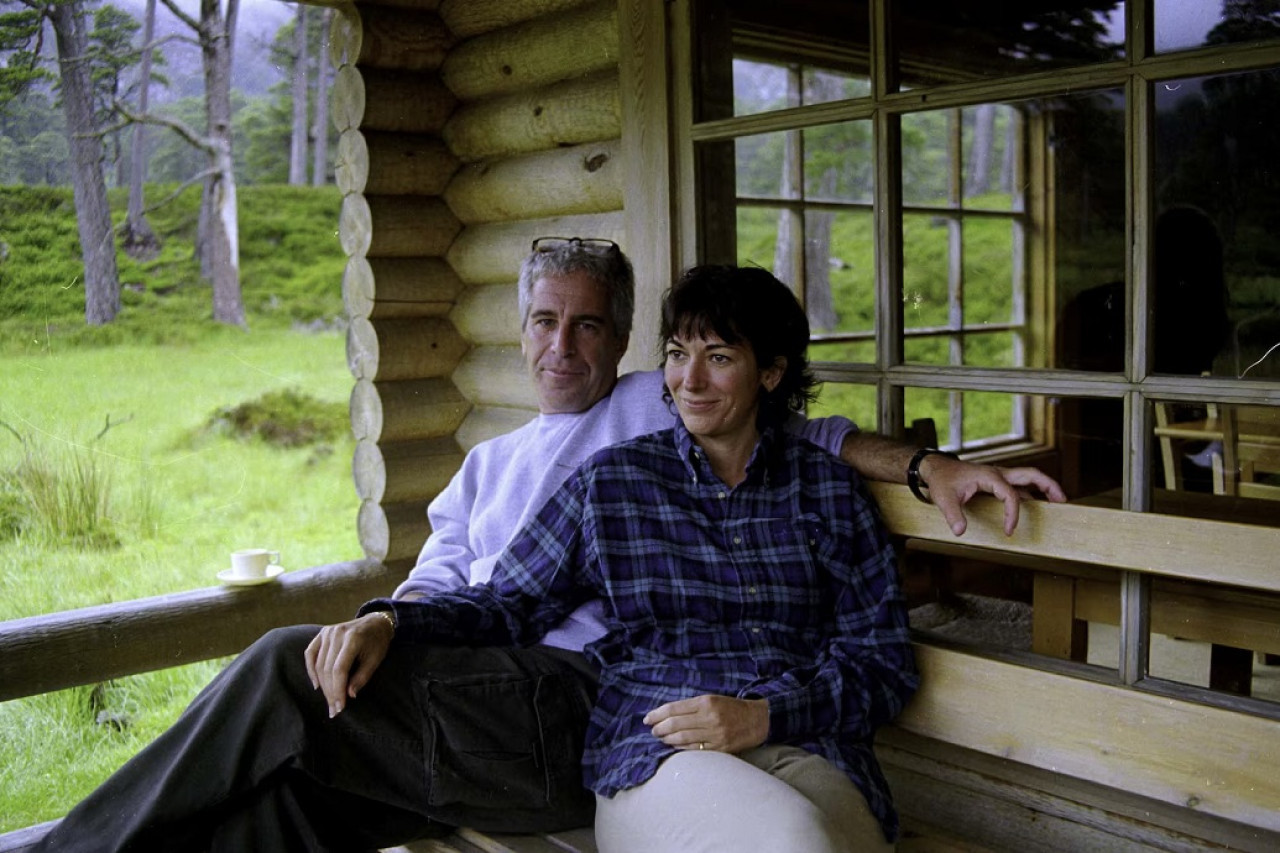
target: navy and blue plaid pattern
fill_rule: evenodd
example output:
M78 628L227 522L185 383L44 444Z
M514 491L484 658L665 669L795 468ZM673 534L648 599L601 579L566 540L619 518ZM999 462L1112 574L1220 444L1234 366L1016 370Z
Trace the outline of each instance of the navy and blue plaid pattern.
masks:
M715 477L681 424L604 450L586 462L512 541L489 582L417 602L379 602L396 610L398 639L486 644L532 644L585 599L603 597L608 633L585 650L601 667L600 690L587 735L583 778L589 787L606 796L646 781L673 750L654 737L641 720L648 711L668 701L708 693L769 700L771 743L791 743L823 756L848 773L893 838L897 820L871 746L875 729L897 715L918 684L893 552L876 510L853 469L801 438L769 433L756 449L745 481L731 490Z

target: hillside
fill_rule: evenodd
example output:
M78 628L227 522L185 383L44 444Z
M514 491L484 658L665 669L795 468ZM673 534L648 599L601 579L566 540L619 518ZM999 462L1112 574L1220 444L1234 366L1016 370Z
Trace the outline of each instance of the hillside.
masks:
M32 353L53 346L92 346L123 342L188 342L219 334L243 334L242 330L220 327L211 321L211 288L199 277L199 265L192 257L199 198L199 188L190 188L148 218L164 244L158 258L139 263L118 252L123 309L114 323L95 328L85 326L82 269L71 188L55 187L0 187L0 353ZM243 186L239 192L241 279L249 331L339 323L342 313L340 282L345 259L335 234L340 196L336 187ZM115 190L111 196L115 223L121 222L127 195ZM148 199L162 199L174 191L172 186L149 186Z

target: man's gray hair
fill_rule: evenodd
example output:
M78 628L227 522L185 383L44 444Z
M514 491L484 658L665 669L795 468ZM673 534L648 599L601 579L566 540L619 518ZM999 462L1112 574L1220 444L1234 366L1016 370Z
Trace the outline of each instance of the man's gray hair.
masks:
M610 307L610 318L618 337L628 337L632 329L635 300L634 274L630 261L618 247L603 248L570 240L550 248L541 248L530 253L521 264L518 282L518 300L522 331L529 317L533 286L546 276L561 276L582 271L604 287Z

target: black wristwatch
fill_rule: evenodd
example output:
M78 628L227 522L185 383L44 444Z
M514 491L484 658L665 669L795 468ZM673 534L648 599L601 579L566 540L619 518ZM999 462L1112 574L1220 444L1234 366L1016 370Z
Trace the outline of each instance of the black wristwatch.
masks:
M915 497L922 502L931 503L930 499L923 494L921 489L928 489L928 483L921 477L919 468L923 460L930 455L941 455L953 459L959 458L956 454L934 448L925 447L917 450L910 460L907 470L907 484Z

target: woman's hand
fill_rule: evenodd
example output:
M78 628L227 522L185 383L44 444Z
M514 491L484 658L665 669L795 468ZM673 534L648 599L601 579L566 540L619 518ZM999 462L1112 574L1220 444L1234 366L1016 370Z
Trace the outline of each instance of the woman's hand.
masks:
M768 736L769 722L768 704L766 699L741 699L719 695L708 694L664 704L646 714L643 722L651 727L653 735L668 745L681 749L709 749L734 754L763 744Z
M308 675L314 688L322 690L328 703L330 719L343 711L348 698L354 699L359 691L367 684L374 672L385 658L394 634L394 628L388 620L378 613L370 613L356 619L322 628L305 650L305 662Z

